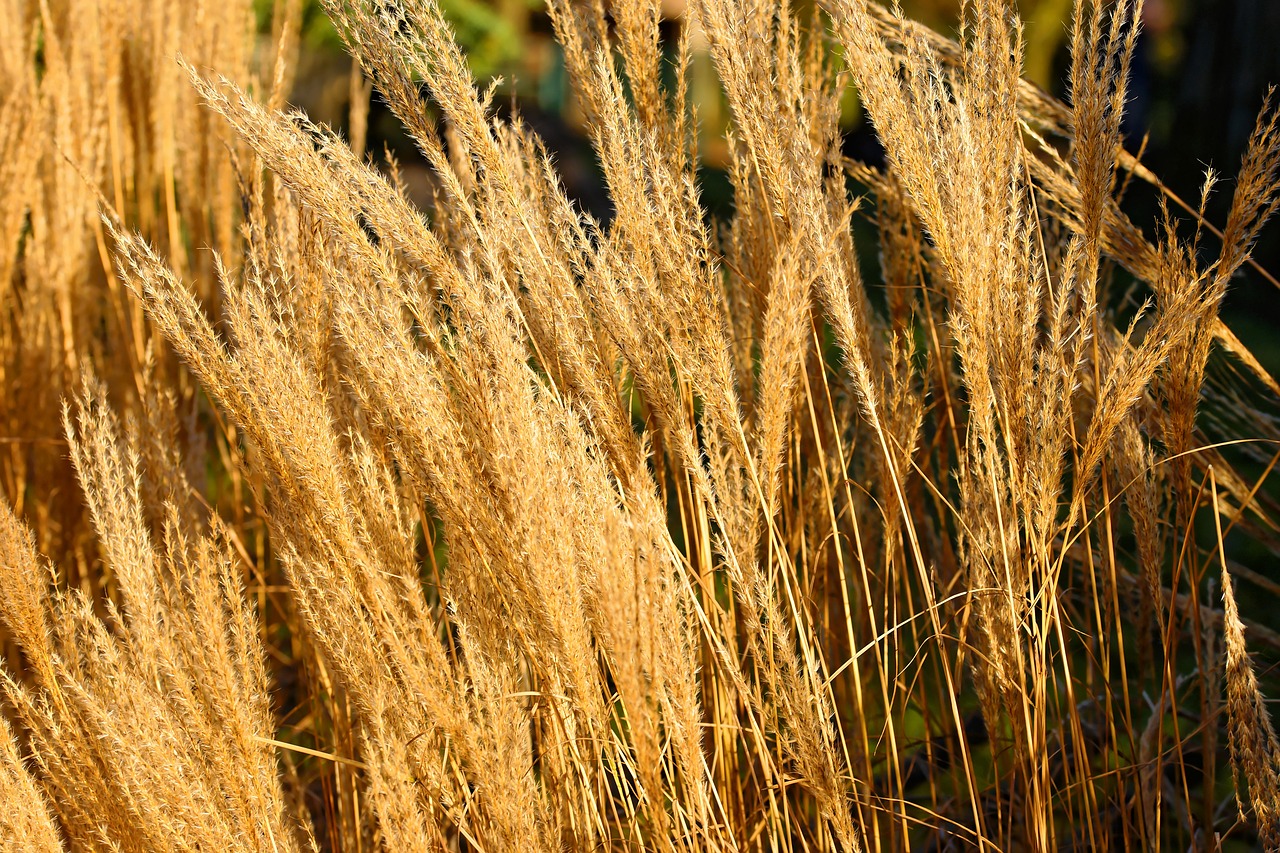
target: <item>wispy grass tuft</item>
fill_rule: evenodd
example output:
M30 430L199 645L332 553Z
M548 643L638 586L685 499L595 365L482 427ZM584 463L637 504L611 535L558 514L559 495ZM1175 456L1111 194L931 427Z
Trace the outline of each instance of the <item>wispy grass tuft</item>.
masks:
M396 173L363 159L365 104L353 107L352 143L285 106L298 46L299 4L280 0L269 50L248 51L248 4L139 4L137 21L90 0L10 5L0 105L0 305L0 483L0 621L8 638L0 748L0 842L20 850L589 850L1208 849L1233 838L1277 846L1277 743L1245 641L1280 653L1276 631L1241 615L1235 589L1274 597L1276 583L1223 548L1228 533L1275 557L1279 511L1267 481L1280 453L1280 388L1217 316L1223 299L1280 200L1278 112L1265 101L1219 238L1207 222L1134 224L1121 198L1127 181L1159 182L1123 147L1121 123L1142 3L1079 1L1073 15L1070 107L1022 81L1022 26L1008 0L974 0L954 42L868 0L691 3L673 54L663 49L657 5L551 2L550 11L614 208L606 225L569 201L545 146L518 117L499 120L433 0L324 0L364 75L411 134L432 174L432 205L416 209ZM685 70L706 49L730 109L731 218L715 223L701 200L697 120ZM881 170L842 156L838 103L854 84L888 154Z

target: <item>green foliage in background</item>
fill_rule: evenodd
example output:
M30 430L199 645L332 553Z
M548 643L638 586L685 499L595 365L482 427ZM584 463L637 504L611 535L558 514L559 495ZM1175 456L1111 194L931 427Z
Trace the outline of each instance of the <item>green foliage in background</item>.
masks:
M465 51L472 73L479 79L487 79L504 73L521 55L525 47L525 35L531 12L544 6L541 0L499 0L495 2L480 0L441 0L440 5L455 31L457 40ZM317 0L303 0L303 29L302 36L304 49L344 54L342 42ZM275 0L254 0L260 31L269 31Z

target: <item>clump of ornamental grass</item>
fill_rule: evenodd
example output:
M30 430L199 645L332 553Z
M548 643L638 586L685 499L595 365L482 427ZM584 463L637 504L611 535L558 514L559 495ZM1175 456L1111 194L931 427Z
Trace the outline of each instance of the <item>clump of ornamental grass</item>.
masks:
M222 138L236 193L213 199L189 186L170 223L205 223L204 203L224 219L203 267L174 227L157 241L144 204L113 199L107 170L80 167L105 275L92 282L133 325L132 348L112 335L63 338L63 358L90 365L61 421L92 535L65 551L15 484L0 520L3 622L17 646L4 686L13 725L0 730L0 787L16 805L0 818L4 842L48 849L625 850L1180 849L1237 837L1276 846L1278 747L1244 640L1280 649L1275 632L1240 615L1237 582L1274 596L1275 581L1227 557L1225 535L1237 529L1271 550L1278 511L1268 492L1280 388L1218 317L1223 298L1280 199L1280 127L1268 100L1244 157L1225 228L1213 230L1195 205L1190 239L1167 208L1177 200L1125 148L1120 126L1142 3L1076 3L1069 107L1021 80L1021 25L1005 0L975 0L955 42L865 0L806 4L696 0L671 52L660 42L658 5L551 2L549 9L614 208L604 223L568 199L546 147L518 117L499 120L432 0L325 0L354 58L411 136L432 173L432 204L414 207L395 167L378 169L337 133L283 108L298 7L281 2L271 76L227 74L215 58L184 50L181 71ZM696 48L709 51L730 109L732 216L715 223L701 202L697 121L684 73ZM839 99L854 84L887 152L881 169L842 156ZM1154 234L1127 217L1123 191L1136 179L1168 199ZM18 330L55 322L58 300L14 302ZM33 226L14 257L32 258L52 243ZM16 295L44 285L35 267L6 286ZM212 436L215 462L193 470L201 436ZM854 239L858 219L871 221L875 240Z
M231 264L240 257L236 161L249 153L202 104L173 57L179 53L244 85L283 95L291 81L293 48L286 37L258 63L254 59L254 2L244 0L2 0L0 12L0 212L0 492L31 528L39 547L73 584L98 594L103 588L85 505L75 497L74 475L61 428L61 404L79 391L82 372L90 366L120 405L137 410L149 388L165 388L175 397L179 443L166 450L183 455L195 486L204 491L205 430L185 423L198 395L121 281L98 210L103 198L159 249L215 315L220 310L211 250ZM280 2L280 29L293 32L298 1ZM227 442L208 450L216 458Z
M73 846L141 851L161 849L302 850L284 811L284 799L275 761L264 654L231 545L217 524L196 538L188 498L166 503L167 517L155 520L163 539L154 543L141 495L140 452L125 442L99 382L89 375L74 414L63 415L69 448L100 546L104 568L115 576L120 604L108 602L103 620L85 594L49 592L51 573L35 552L31 537L7 506L0 508L0 545L4 553L5 619L33 675L29 686L7 678L3 688L27 739L53 811ZM41 798L23 791L17 802L33 814L21 821L36 825ZM190 495L180 469L152 473L168 478L176 495ZM7 772L17 775L16 749L9 743ZM45 849L61 849L53 831Z

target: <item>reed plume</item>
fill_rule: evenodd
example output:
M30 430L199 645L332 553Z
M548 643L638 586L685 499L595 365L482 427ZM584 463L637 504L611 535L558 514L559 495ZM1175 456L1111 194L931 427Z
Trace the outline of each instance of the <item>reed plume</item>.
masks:
M268 52L220 51L244 32L247 5L223 4L218 32L200 36L176 6L158 17L183 57L133 81L156 100L121 99L111 75L80 82L69 57L114 57L129 38L107 33L102 52L43 3L0 58L12 84L0 110L64 128L61 160L6 120L0 179L28 189L1 218L6 426L27 443L4 458L0 540L9 721L0 732L0 786L17 805L0 818L4 841L49 849L632 850L1162 849L1232 836L1276 846L1276 741L1243 640L1280 652L1280 635L1236 606L1236 583L1275 595L1276 583L1224 550L1231 530L1273 552L1278 512L1269 487L1280 388L1218 314L1280 197L1277 109L1264 101L1221 233L1206 222L1210 174L1189 235L1168 207L1181 204L1126 148L1121 125L1142 2L1077 2L1072 20L1070 107L1022 80L1022 27L1008 0L972 1L954 41L871 1L697 0L669 46L657 4L552 1L548 8L613 207L603 222L570 200L545 142L474 82L444 9L432 0L323 0L349 51L408 133L431 173L430 205L414 206L396 168L363 156L367 104L354 104L351 140L287 107L301 7L281 0ZM716 222L703 199L701 135L686 69L704 49L728 103L732 214ZM887 152L882 169L844 157L838 104L852 82ZM1154 230L1131 221L1124 195L1131 182L1149 183L1166 203ZM1222 801L1227 755L1249 793ZM15 379L39 368L58 375L48 388ZM33 61L37 35L48 39L48 70ZM93 131L68 137L64 122L79 114ZM1207 566L1222 564L1222 609Z

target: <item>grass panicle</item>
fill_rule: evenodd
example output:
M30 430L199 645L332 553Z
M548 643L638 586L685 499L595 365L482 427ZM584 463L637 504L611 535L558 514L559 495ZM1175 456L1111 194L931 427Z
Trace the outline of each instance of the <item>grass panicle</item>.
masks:
M1009 0L969 1L954 40L869 0L696 0L671 30L657 4L551 1L548 10L613 208L602 222L570 199L545 142L474 82L443 5L430 0L323 0L355 63L349 139L287 106L300 51L301 3L279 0L257 50L250 2L0 1L0 189L0 640L4 640L0 844L10 850L879 851L914 849L1203 849L1238 841L1278 846L1279 750L1250 654L1280 653L1280 638L1251 599L1280 592L1258 562L1277 555L1279 509L1268 479L1280 455L1280 387L1218 315L1280 199L1279 112L1265 100L1220 232L1205 220L1211 172L1198 209L1174 197L1126 148L1122 120L1142 17L1141 0L1078 0L1071 21L1070 107L1023 80L1023 28ZM728 110L729 214L715 219L706 205L692 62L713 66ZM370 84L402 124L428 169L427 206L412 204L397 165L365 157ZM852 84L886 151L881 168L846 158L838 116ZM1165 201L1155 228L1134 223L1125 192L1141 182Z

